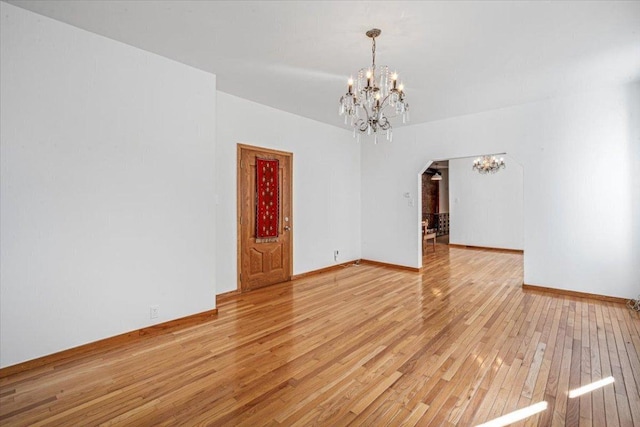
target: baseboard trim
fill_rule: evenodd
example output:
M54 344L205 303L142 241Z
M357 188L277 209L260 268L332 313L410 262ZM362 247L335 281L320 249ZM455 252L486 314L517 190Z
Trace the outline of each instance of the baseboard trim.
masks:
M306 278L312 276L345 268L358 262L360 260L351 260L353 261L346 262L303 273L291 276L290 281ZM216 296L216 305L223 303L238 296L243 293L239 290L235 290L223 293ZM288 281L282 283L290 282Z
M236 297L242 293L238 290L232 290L234 291L230 291L216 295L216 306L221 303L225 302Z
M513 249L497 248L490 247L474 246L468 245L454 244L450 243L449 246L451 247L467 249L475 249L493 251L507 253L523 254L525 252L522 250Z
M407 271L415 272L417 273L421 272L421 268L411 267L400 265L370 260L363 259L359 261L362 264L366 264L385 267L402 270Z
M218 308L180 318L110 337L37 358L2 368L0 368L0 379L29 370L40 367L63 360L68 358L98 353L112 348L116 346L167 333L175 330L205 322L218 315Z
M523 283L521 288L525 291L533 291L557 294L559 295L600 300L603 301L617 303L626 304L628 300L624 298L601 295L569 290L533 285Z
M291 280L295 280L304 278L320 274L337 270L341 269L358 262L358 260L354 260L342 263L311 271L291 276Z

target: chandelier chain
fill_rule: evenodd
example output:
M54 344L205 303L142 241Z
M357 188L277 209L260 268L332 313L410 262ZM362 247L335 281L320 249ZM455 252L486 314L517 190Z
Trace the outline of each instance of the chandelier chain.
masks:
M376 46L376 42L375 37L372 37L372 71L375 70L375 64Z

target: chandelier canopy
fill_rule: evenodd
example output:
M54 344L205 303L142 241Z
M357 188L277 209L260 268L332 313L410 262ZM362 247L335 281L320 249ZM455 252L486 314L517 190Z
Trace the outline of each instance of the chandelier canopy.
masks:
M367 37L372 38L372 67L360 69L355 80L349 77L347 93L340 98L339 114L344 116L345 124L349 123L353 128L354 137L360 140L360 134L374 135L374 142L377 143L379 132L385 131L387 140L392 142L392 125L388 119L401 115L404 124L409 120L409 106L405 99L404 87L402 83L398 83L398 73L390 72L388 66L376 66L376 39L381 33L381 29L372 29L366 32Z
M494 173L506 167L504 160L504 158L499 158L499 159L494 156L485 155L475 159L473 163L472 169L477 170L480 174Z

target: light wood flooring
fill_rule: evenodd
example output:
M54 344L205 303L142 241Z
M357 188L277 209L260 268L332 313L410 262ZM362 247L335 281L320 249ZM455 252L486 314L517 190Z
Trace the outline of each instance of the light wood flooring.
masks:
M437 246L436 253L428 252L424 258L427 271L421 274L368 265L354 266L229 298L219 304L219 317L209 322L92 355L65 361L0 379L0 425L125 425L148 426L171 425L328 425L471 426L544 400L549 408L518 425L640 426L640 316L620 304L522 290L522 254ZM579 398L569 399L566 391L612 374L616 382Z

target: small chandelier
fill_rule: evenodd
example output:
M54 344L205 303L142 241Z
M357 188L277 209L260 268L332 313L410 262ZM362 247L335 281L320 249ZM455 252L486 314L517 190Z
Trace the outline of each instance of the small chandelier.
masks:
M492 173L496 173L497 171L506 167L503 157L499 159L494 156L485 155L475 159L473 163L472 169L476 170L482 174Z
M348 92L340 98L339 115L344 115L345 124L349 123L353 128L353 135L359 142L361 134L374 135L374 142L377 143L379 132L385 131L387 140L392 142L392 126L389 118L401 115L404 124L409 120L409 106L406 102L403 84L398 84L398 76L396 72L390 73L387 66L376 67L376 39L381 33L381 29L372 29L366 32L367 37L372 38L372 64L370 68L359 70L356 80L351 77L348 81Z

